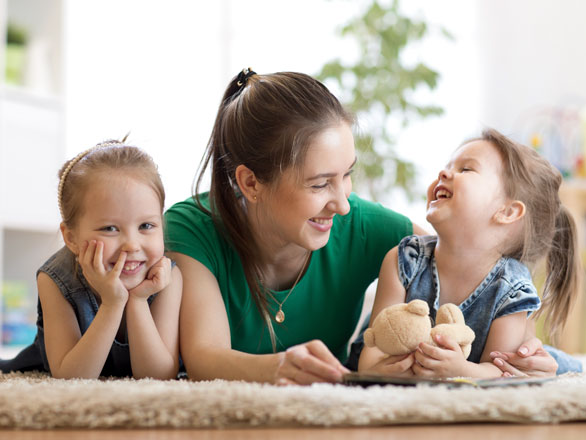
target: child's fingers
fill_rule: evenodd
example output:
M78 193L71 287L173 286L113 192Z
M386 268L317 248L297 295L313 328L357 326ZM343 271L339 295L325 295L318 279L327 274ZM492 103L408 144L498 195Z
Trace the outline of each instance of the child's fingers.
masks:
M418 353L425 356L433 359L440 360L444 358L444 349L439 347L434 346L430 344L424 343L420 343L415 353L417 357Z
M119 256L111 272L117 277L119 277L123 269L126 260L127 254L125 251L121 251Z
M433 369L435 365L439 362L439 357L433 350L427 350L427 347L424 348L420 347L414 352L416 363L422 366L429 369ZM434 354L438 357L434 357L433 354ZM437 348L433 347L429 346L432 348Z
M151 267L151 271L159 273L166 273L170 274L171 270L171 260L164 256Z
M412 366L411 368L415 376L422 377L435 377L436 375L434 371L423 366L418 362L415 362Z
M434 340L438 345L439 346L452 351L459 351L462 349L461 348L457 342L451 337L439 334L435 334L437 335L434 335Z
M103 258L103 253L104 243L100 241L95 242L91 241L96 244L95 245L95 250L93 254L93 260L92 262L94 270L95 270L99 273L103 273L104 271Z
M89 244L87 241L83 241L85 242L82 242L79 250L79 254L77 256L78 261L81 262L84 258L86 254Z
M153 265L149 271L147 275L147 279L151 280L160 288L164 288L170 283L172 270L171 265L171 261L167 257L163 257L163 258Z
M93 267L93 264L92 264L94 256L96 243L93 239L92 241L86 242L87 246L82 246L82 252L80 252L79 262L81 263L84 268L88 269Z

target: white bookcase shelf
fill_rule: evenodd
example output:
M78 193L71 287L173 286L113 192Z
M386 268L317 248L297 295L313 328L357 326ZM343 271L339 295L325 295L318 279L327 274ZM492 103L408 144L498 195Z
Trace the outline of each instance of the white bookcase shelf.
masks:
M46 258L62 245L58 231L59 215L56 201L57 171L65 159L65 128L62 90L63 64L63 0L0 0L0 232L0 287L2 294L0 305L0 347L9 335L17 343L27 324L34 325L36 316L36 271ZM6 34L9 22L24 31L27 41L22 52L23 59L21 80L17 83L5 75L8 49ZM11 353L11 346L2 346L0 353ZM17 328L13 336L12 328Z

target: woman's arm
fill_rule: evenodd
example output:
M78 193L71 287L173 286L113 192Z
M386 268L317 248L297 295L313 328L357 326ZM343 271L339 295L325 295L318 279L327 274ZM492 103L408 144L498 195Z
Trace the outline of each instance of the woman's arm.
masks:
M337 359L333 356L321 341L313 341L290 348L285 352L261 355L244 353L231 348L230 328L222 296L215 276L200 262L183 254L172 252L167 255L175 261L181 270L183 278L183 291L180 315L180 343L181 353L189 378L196 380L208 380L217 378L286 384L291 383L305 384L320 381L339 382L344 370Z
M52 376L58 378L96 378L100 375L119 327L124 311L124 301L117 304L102 304L99 308L96 316L84 335L82 336L74 311L51 278L44 273L39 273L37 281L40 300L43 312L45 348Z
M181 273L177 267L172 269L170 260L165 257L151 269L145 282L153 285L146 289L141 289L142 284L129 292L129 298L126 308L126 322L128 334L132 371L135 378L151 377L158 379L171 379L176 377L179 369L179 310L181 301L182 285ZM150 295L158 292L150 307L147 300Z
M398 248L396 247L388 252L382 263L378 281L375 299L370 320L370 327L378 314L385 308L394 304L404 302L406 293L398 274ZM414 359L412 354L407 356L393 357L388 356L377 348L364 346L360 356L358 368L359 371L369 371L392 375L412 375L411 369Z

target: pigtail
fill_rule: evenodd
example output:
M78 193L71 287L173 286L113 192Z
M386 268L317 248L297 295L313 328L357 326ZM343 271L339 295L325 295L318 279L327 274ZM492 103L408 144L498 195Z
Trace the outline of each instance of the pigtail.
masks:
M555 223L555 232L547 258L546 266L547 272L542 298L543 305L535 317L545 314L545 321L550 337L554 343L558 340L566 321L578 295L578 289L581 276L581 264L578 249L576 226L572 216L565 207L561 204Z

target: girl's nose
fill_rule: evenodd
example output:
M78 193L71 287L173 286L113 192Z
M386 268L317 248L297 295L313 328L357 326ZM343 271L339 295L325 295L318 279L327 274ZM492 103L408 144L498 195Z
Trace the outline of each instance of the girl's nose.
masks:
M449 179L452 177L452 173L450 170L446 169L443 169L439 172L438 179L443 180L441 179L445 180Z
M140 247L138 241L133 237L127 237L122 246L122 250L128 253L136 252L139 251Z

